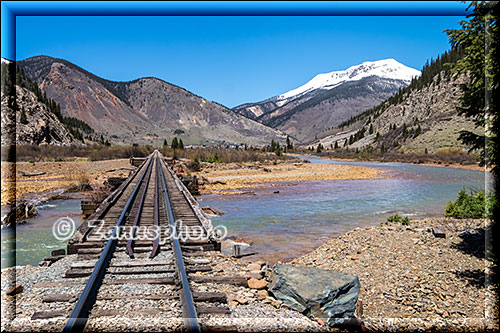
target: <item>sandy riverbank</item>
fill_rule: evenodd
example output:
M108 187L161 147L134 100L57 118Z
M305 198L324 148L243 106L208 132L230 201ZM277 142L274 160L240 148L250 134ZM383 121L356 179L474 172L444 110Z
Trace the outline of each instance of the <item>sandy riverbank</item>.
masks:
M363 320L369 329L387 331L400 330L477 331L498 329L498 307L493 304L495 297L492 280L493 264L485 258L485 227L490 223L483 220L459 220L447 218L434 218L410 222L408 226L397 223L355 229L335 239L330 240L311 253L294 260L293 264L311 266L358 275L361 285L360 299L363 305ZM434 237L432 229L444 231L446 238Z
M1 201L2 205L6 204L14 199L14 184L17 198L21 198L27 195L39 193L59 189L67 189L72 186L87 182L94 186L102 185L105 180L109 177L127 177L130 171L134 169L130 164L128 159L116 159L118 160L90 161L54 162L38 162L34 163L24 162L18 162L15 164L16 170L16 175L13 171L14 163L2 162L1 171L2 190L1 191L2 200ZM33 174L42 172L46 173L39 176L26 177L21 174Z
M228 163L226 164L205 164L200 172L193 173L200 177L208 178L209 183L203 185L200 189L201 194L213 193L222 194L236 194L243 193L252 188L259 187L270 186L274 183L286 181L304 181L327 180L372 179L381 175L383 171L365 167L344 165L301 163L287 163L275 165L271 164L241 163Z

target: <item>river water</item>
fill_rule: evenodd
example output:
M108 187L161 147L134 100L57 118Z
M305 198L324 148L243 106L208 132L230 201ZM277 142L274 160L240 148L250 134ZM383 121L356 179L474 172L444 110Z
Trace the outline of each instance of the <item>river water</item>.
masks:
M82 220L80 204L81 200L77 199L49 201L37 206L38 215L27 220L27 223L23 224L17 226L15 232L15 250L13 246L14 234L12 228L6 227L2 227L1 236L1 267L3 268L15 265L36 265L45 257L50 256L52 251L56 249L66 249L67 241L58 240L54 235L52 229L54 224L61 218L70 217L75 223L75 228L81 224Z
M414 218L433 216L442 216L444 207L447 202L455 199L458 191L464 187L470 189L485 189L485 173L481 171L392 163L334 161L311 156L299 156L317 164L342 164L366 166L382 170L386 172L376 179L296 182L281 182L272 187L254 189L255 195L236 195L232 196L212 195L204 195L199 198L201 206L209 206L223 212L224 216L212 217L213 224L227 227L230 236L238 236L253 243L251 248L259 253L252 258L262 258L272 261L284 261L304 254L312 250L327 240L357 227L380 224L389 216L396 213ZM52 233L53 224L61 217L72 217L77 227L81 222L80 199L45 202L38 207L39 215L16 227L16 250L8 249L13 240L12 229L2 227L2 268L12 265L37 265L42 258L50 255L52 250L66 247L66 242L57 240Z
M237 235L252 242L252 248L259 253L251 258L261 258L273 261L285 261L304 254L316 248L330 238L335 237L357 227L379 224L395 213L412 218L420 218L434 216L443 216L444 207L448 201L455 199L459 190L464 188L480 190L485 188L485 173L480 171L395 163L334 161L312 156L299 156L313 163L322 164L341 164L365 166L386 171L377 179L298 182L287 182L271 188L254 189L255 195L226 196L216 195L202 195L200 204L209 206L225 214L219 217L212 217L213 224L227 227L229 235Z

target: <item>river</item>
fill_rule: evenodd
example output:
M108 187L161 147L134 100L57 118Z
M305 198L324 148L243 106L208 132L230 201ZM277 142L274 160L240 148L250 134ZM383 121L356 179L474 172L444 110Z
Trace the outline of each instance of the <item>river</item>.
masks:
M202 206L209 206L223 212L221 217L212 217L213 224L226 226L230 235L241 237L252 242L252 249L259 253L251 258L263 258L274 262L278 260L284 261L307 253L331 238L358 227L378 224L394 213L413 218L418 218L443 215L444 207L448 201L455 199L458 191L464 187L470 189L485 189L485 173L480 171L395 163L334 161L313 156L299 156L317 164L328 164L332 163L365 166L379 169L385 171L378 179L295 182L283 182L271 187L254 189L255 195L237 195L231 196L213 195L202 195L199 199ZM38 207L39 215L16 227L17 238L15 251L8 249L13 240L13 232L8 228L2 228L2 268L12 265L15 256L15 265L36 265L44 257L49 255L52 250L66 247L65 242L56 240L52 233L52 226L59 218L69 216L79 225L82 220L80 214L80 200L48 201Z
M370 167L386 171L378 179L295 182L282 183L271 188L254 189L255 195L228 196L214 195L202 195L200 204L209 206L225 214L211 219L214 224L226 226L229 235L236 235L252 242L252 248L259 254L251 258L261 258L273 261L285 261L304 254L314 249L329 239L358 227L378 224L386 220L389 215L397 214L415 219L433 216L443 216L444 208L447 202L455 199L459 190L463 188L479 190L485 188L485 173L481 171L396 163L360 162L329 160L313 156L298 156L318 164L343 164Z

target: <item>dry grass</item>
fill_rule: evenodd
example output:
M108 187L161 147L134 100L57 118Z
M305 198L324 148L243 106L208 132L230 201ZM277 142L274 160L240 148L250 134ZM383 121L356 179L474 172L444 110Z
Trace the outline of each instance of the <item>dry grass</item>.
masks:
M14 200L16 195L19 199L28 194L38 193L60 189L66 190L71 188L80 189L88 189L89 185L95 188L101 186L108 177L126 177L133 168L129 163L129 159L117 159L119 160L68 162L38 162L34 163L26 162L17 162L15 165L17 170L17 174L13 173L14 163L8 162L2 162L2 205ZM31 174L38 172L45 172L45 174L40 176L30 177L21 176L20 172Z

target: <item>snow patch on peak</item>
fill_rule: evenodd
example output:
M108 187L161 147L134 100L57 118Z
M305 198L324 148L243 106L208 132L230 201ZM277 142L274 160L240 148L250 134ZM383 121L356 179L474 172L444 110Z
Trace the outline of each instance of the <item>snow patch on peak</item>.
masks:
M391 58L377 61L366 61L359 65L353 66L343 71L335 71L327 73L318 74L312 79L304 85L278 96L277 99L280 100L289 99L296 96L301 95L316 89L331 89L343 83L350 81L356 81L369 76L377 76L382 78L402 80L409 83L413 77L418 77L421 73L417 70L406 66Z
M2 65L4 63L8 64L12 62L12 61L9 60L2 57L1 60Z

